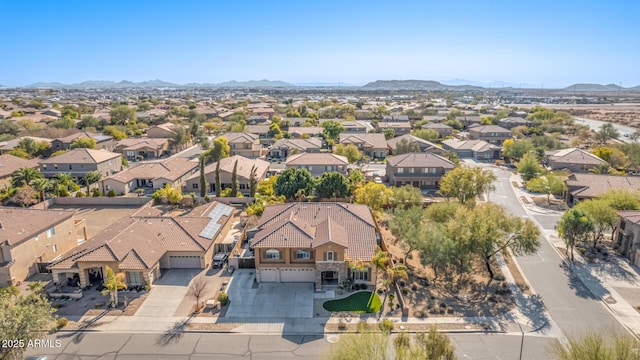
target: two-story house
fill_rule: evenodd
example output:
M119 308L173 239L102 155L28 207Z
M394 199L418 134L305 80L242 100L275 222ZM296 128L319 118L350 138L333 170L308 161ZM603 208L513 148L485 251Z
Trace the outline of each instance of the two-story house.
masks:
M335 286L350 278L354 283L376 284L376 268L370 264L380 240L379 231L368 207L363 205L340 203L290 203L267 206L257 227L258 231L250 242L255 255L256 279L260 283L271 282L314 282L316 290L320 290L325 286ZM364 266L357 269L349 265L353 262L362 262Z
M619 220L619 224L615 229L614 235L613 239L618 247L618 253L622 256L626 257L630 261L632 265L640 266L640 211L634 210L627 211L618 211Z
M422 125L420 129L430 129L435 131L438 132L439 136L441 137L445 137L449 136L453 134L453 129L451 126L441 123L437 123L433 122L435 123L430 123Z
M181 188L188 177L197 172L200 163L183 158L174 158L162 162L143 163L120 172L108 178L104 179L103 183L106 191L113 190L119 194L125 194L140 188L142 188L151 192L164 187L168 184L173 188Z
M339 138L339 143L345 145L354 145L365 155L373 159L383 159L388 155L386 139L383 133L366 133L362 134L342 133Z
M494 145L482 140L467 140L447 139L442 142L443 148L446 150L455 152L459 158L473 158L479 160L489 160L500 159L501 155L501 151L499 146Z
M11 285L17 285L31 275L42 272L46 272L46 266L51 260L76 247L79 239L84 239L84 231L85 221L75 218L73 211L31 209L8 207L0 207L0 287Z
M581 149L575 148L570 148L566 149L545 151L544 160L544 164L550 170L556 170L567 169L574 173L582 172L586 173L595 167L601 165L609 165L606 161L600 158L595 155Z
M119 140L115 143L113 151L121 154L129 160L138 160L154 159L169 155L170 154L169 147L169 140L165 138L128 138Z
M346 157L330 153L300 153L289 157L286 161L286 168L302 168L308 170L311 175L315 177L320 176L326 172L338 172L344 175L347 175L347 167L349 163Z
M412 128L410 122L378 122L377 127L378 131L382 132L390 129L394 131L394 136L399 136L404 135L410 133Z
M105 178L122 170L122 165L121 154L111 152L103 150L97 150L82 148L76 148L68 151L60 155L39 161L40 172L47 178L51 178L60 173L68 173L82 180L88 171L97 171L101 172L103 177Z
M511 131L502 127L495 125L484 125L472 127L468 131L470 140L483 140L487 142L497 146L501 146L504 141L512 138Z
M299 138L301 139L281 139L275 142L268 150L268 156L273 159L286 159L288 156L304 152L315 153L319 153L322 147L322 140L317 138L309 138L305 139Z
M255 167L255 175L258 182L264 180L269 167L269 162L259 159L252 159L237 155L221 159L220 162L220 182L221 190L231 188L233 169L237 161L237 166L236 170L238 181L238 189L244 196L249 195L250 189L251 170ZM205 176L208 186L207 193L215 193L216 189L216 171L217 163L213 162L205 167ZM199 193L200 189L200 175L198 171L185 180L185 191Z
M257 158L261 156L263 147L259 140L259 136L255 134L240 132L231 132L221 135L227 138L230 149L230 154L242 156L248 158Z
M439 188L439 181L447 172L455 168L456 165L442 156L430 153L406 153L408 154L397 155L387 159L386 174L390 185L395 186L411 185L418 188L425 189L435 189Z

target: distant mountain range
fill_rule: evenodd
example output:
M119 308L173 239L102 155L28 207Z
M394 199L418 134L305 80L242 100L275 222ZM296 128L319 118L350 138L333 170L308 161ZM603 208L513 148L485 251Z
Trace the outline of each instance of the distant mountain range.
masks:
M362 85L351 84L342 82L324 83L325 82L290 83L282 81L272 80L229 81L218 83L196 83L178 84L156 79L151 81L135 82L125 80L119 81L93 80L72 84L66 84L58 82L39 82L26 86L33 88L151 88L201 87L222 88L281 88L304 87L355 87L370 90L416 90L439 91L458 91L509 88L520 89L533 89L539 87L529 84L519 84L496 81L489 83L484 83L461 79L456 79L440 82L429 80L379 80ZM584 83L572 85L559 90L574 92L604 92L627 91L640 91L640 86L625 88L615 84L604 85Z

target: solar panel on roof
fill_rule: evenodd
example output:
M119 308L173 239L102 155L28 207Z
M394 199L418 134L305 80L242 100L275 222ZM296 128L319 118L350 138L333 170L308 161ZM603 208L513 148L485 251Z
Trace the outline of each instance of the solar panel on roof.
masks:
M211 219L205 228L200 232L199 236L209 239L212 239L219 230L221 226L218 222L222 216L229 216L233 210L233 208L229 206L221 204L217 204L216 207L206 216Z

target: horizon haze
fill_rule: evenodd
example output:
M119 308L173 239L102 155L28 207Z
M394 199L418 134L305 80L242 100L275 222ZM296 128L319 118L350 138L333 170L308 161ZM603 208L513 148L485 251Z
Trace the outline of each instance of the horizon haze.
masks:
M294 84L341 83L360 85L379 80L434 80L445 84L466 79L469 83L551 88L562 88L577 83L613 84L631 87L640 85L640 47L634 45L640 37L640 3L617 0L609 2L571 0L560 3L548 0L487 5L468 0L446 3L385 2L377 1L344 3L336 1L301 3L285 1L267 3L256 1L214 3L203 1L180 2L156 1L93 3L71 1L62 6L56 1L0 1L0 12L5 14L5 29L14 29L3 45L12 52L0 61L0 84L6 86L25 86L38 82L78 83L89 80L128 81L139 82L154 79L180 84L270 79Z

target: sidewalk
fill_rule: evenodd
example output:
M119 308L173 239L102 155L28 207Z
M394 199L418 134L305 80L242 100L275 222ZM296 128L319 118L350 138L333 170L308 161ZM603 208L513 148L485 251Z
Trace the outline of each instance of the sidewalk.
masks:
M600 299L603 303L620 323L636 336L640 336L640 313L625 299L613 288L620 285L613 277L609 276L603 272L596 271L595 266L589 263L577 252L574 252L574 262L570 267L570 276L574 276L582 282L596 298ZM532 204L531 195L517 187L513 186L513 182L521 182L519 175L512 175L509 180L519 201L525 198L530 204L523 204L524 208L530 211L542 214L563 214L560 212L540 208ZM640 274L635 270L626 264L615 258L608 262L609 270L621 273L635 274L635 280L630 280L629 286L640 288ZM565 248L566 244L558 235L556 230L541 229L544 236L561 258L567 260L567 256L558 250L558 248Z

